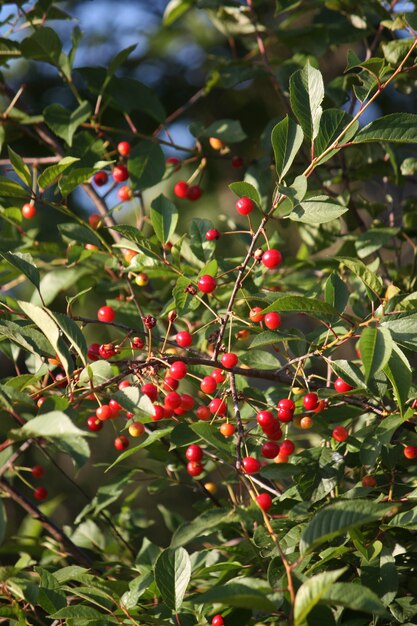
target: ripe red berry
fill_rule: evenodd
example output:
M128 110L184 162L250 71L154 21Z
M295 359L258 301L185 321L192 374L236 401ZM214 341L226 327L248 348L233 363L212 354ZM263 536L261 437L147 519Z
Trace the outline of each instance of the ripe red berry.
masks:
M111 406L105 404L100 406L96 409L96 417L101 421L105 421L111 419L113 416Z
M353 389L354 388L342 379L343 378L337 377L334 383L334 386L335 390L339 393L345 393Z
M179 198L183 199L187 197L187 193L189 188L188 184L184 181L180 181L175 184L174 189L174 194Z
M192 335L187 331L181 331L176 334L175 340L179 347L186 348L192 345Z
M44 487L40 486L34 490L34 498L38 500L42 500L46 499L48 494L46 489Z
M103 344L99 346L99 354L102 359L108 359L112 357L116 354L117 354L117 350L113 344L111 343L107 343L109 344Z
M223 617L219 614L216 614L212 619L211 623L212 625L213 626L224 626L224 621Z
M261 307L254 307L254 308L250 310L249 317L250 320L255 323L259 323L263 321L265 315L261 313L262 309Z
M277 312L270 312L266 314L265 313L264 322L266 327L271 330L274 330L280 327L281 323L281 317L279 313Z
M118 189L117 193L118 197L121 202L126 202L131 200L133 196L133 190L127 185L125 185Z
M267 511L271 508L272 504L272 500L271 496L267 493L260 493L257 497L256 495L256 500L259 506L262 510L266 512Z
M164 408L162 405L154 404L156 405L153 405L154 412L151 416L152 421L158 421L165 418L166 416Z
M188 474L194 477L199 476L204 470L204 469L201 463L195 461L191 461L187 463L187 470Z
M343 442L347 440L349 435L347 429L343 426L336 426L333 430L332 432L332 436L335 440L339 442ZM416 455L417 453L417 447L416 449Z
M187 394L181 394L181 403L180 408L185 412L186 412L194 408L195 404L195 400L194 399L191 395Z
M215 368L217 369L214 369L211 375L215 380L218 384L219 384L225 381L226 380L226 376L224 372L219 368Z
M253 474L259 472L261 465L259 461L255 458L250 456L242 458L242 465L245 473L248 474Z
M89 416L87 420L87 427L90 431L95 432L96 432L100 431L103 427L103 425L101 421L95 416Z
M260 411L259 411L256 417L258 424L261 426L262 430L267 429L272 427L275 421L275 419L273 415L270 411L264 410Z
M141 338L136 336L131 339L131 348L137 350L142 350L145 344L144 340Z
M115 313L114 309L109 306L105 305L100 308L97 313L97 317L100 322L107 322L105 323L112 322L115 318Z
M123 182L127 180L129 176L128 170L126 166L122 164L119 164L114 167L112 171L113 178L115 182L120 183L118 182Z
M215 391L217 387L217 383L215 379L211 376L205 376L201 382L200 387L201 391L207 394L211 394Z
M173 171L178 171L181 167L181 160L175 157L168 157L165 162L167 166L175 166L175 170Z
M282 260L282 255L280 251L276 249L270 249L263 253L262 258L262 264L269 269L273 269L277 267L281 264Z
M264 433L266 434L269 440L278 441L282 436L282 431L278 420L275 420L274 426L269 429L264 429Z
M129 441L126 436L122 435L121 435L114 440L114 446L117 450L122 451L127 449L129 445Z
M121 390L125 389L126 388L131 386L131 384L128 380L124 379L126 380L122 380L118 385L118 389Z
M236 430L234 425L230 423L225 423L220 426L220 432L224 437L228 438L232 436L235 432L235 430Z
M417 456L417 446L407 445L409 446L404 447L403 451L404 455L407 459L415 459Z
M94 361L98 360L100 359L100 355L99 351L100 345L97 343L92 343L88 348L87 357L88 355L89 360Z
M177 361L173 363L172 363L170 368L169 369L169 375L173 378L177 380L180 380L186 376L187 372L187 368L186 364L182 361Z
M307 394L306 394L303 399L303 404L305 409L308 410L314 410L317 408L318 404L318 397L316 393L312 392Z
M122 141L118 144L117 149L118 151L121 156L127 157L130 155L131 147L130 143L126 141Z
M283 457L287 457L291 455L294 451L295 450L295 446L293 442L289 439L285 439L281 444L280 446L280 450L279 454L283 456Z
M234 169L238 169L242 168L244 163L242 158L238 156L233 156L231 160L231 164Z
M225 402L219 398L214 398L210 403L209 405L209 409L212 414L216 415L221 416L221 417L225 415L227 411L227 406Z
M196 409L196 416L201 420L206 421L210 419L211 415L211 413L209 407L202 405Z
M97 229L102 219L100 215L95 213L90 215L89 214L88 220L90 227L94 229L95 230Z
M289 409L290 411L294 412L295 408L295 403L292 399L286 398L282 398L277 402L278 409L285 408Z
M171 409L175 409L179 407L181 404L181 395L174 391L169 393L165 396L164 403L167 407Z
M207 231L205 236L208 241L218 240L220 237L221 233L216 229L209 229L211 230Z
M141 388L141 392L149 397L149 399L153 402L157 399L158 393L158 389L154 384L150 383L145 383Z
M280 449L280 445L276 443L273 441L267 441L262 444L261 449L261 455L265 458L272 459L276 457L279 453Z
M210 275L207 274L200 277L197 284L198 285L198 289L204 293L208 294L213 292L217 286L217 282L215 278Z
M253 211L254 207L255 206L253 201L249 198L245 196L243 196L236 202L235 207L237 211L240 215L248 215Z
M201 197L203 192L200 186L196 185L195 185L188 187L188 188L186 196L190 201L196 201Z
M169 376L166 376L163 383L163 389L167 391L174 391L178 388L179 384L179 381Z
M35 465L34 467L33 465L31 472L33 477L36 478L41 478L44 474L44 470L43 466L39 465Z
M95 174L93 178L94 182L97 186L104 186L108 181L108 174L104 171L100 171Z
M377 482L374 476L370 475L366 475L363 477L361 482L363 487L373 488L374 487L377 485Z
M224 367L229 369L235 367L238 362L238 358L236 354L232 353L224 353L221 358L221 362Z
M122 409L122 407L116 400L112 399L110 399L109 404L110 407L112 412L112 416L113 418L117 417L119 413Z
M186 453L185 455L188 461L193 461L200 462L203 456L203 451L202 449L199 445L193 444L187 448Z
M34 204L26 203L22 206L22 207L21 211L22 215L25 219L31 219L35 217L36 213L36 208Z
M287 408L283 407L284 408L279 408L277 414L278 420L284 423L287 423L291 421L293 416L293 411Z

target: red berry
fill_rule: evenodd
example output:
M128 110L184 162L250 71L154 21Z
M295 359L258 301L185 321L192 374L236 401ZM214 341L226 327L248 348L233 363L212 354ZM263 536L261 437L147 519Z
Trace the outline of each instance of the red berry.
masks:
M273 415L270 411L264 410L260 411L259 411L256 417L258 424L261 426L262 430L267 429L272 427L275 421L275 419Z
M122 409L122 407L116 400L112 399L110 399L109 404L110 407L112 412L112 416L113 418L117 417L119 413Z
M192 335L187 331L181 331L176 334L175 340L179 347L186 348L192 345Z
M269 269L273 269L277 267L281 264L282 260L282 255L280 251L276 249L270 249L263 253L262 258L262 264Z
M188 474L194 477L199 476L204 470L204 469L201 463L193 461L191 461L187 463L187 470Z
M181 404L181 395L174 391L169 393L165 396L164 403L167 407L171 409L175 409L179 407Z
M225 402L219 398L214 398L210 403L209 405L209 409L211 413L222 417L226 414L227 410L227 406Z
M149 398L153 403L157 398L158 394L158 390L156 386L154 384L150 383L145 383L141 388L141 392L149 397Z
M100 322L107 322L105 323L112 322L115 318L115 313L114 309L109 306L104 305L100 308L97 313L97 317Z
M254 307L254 308L250 310L249 317L250 320L255 323L259 323L263 321L265 315L261 313L262 309L261 307Z
M255 205L253 201L249 198L245 196L243 196L236 202L235 207L238 213L242 215L246 215L250 214L253 210Z
M218 384L219 384L225 381L226 380L226 376L224 372L221 369L217 368L215 369L214 369L211 375L215 380Z
M129 381L125 379L126 380L122 380L118 385L118 389L121 390L125 389L126 388L131 386L131 385Z
M127 180L129 176L128 170L126 166L122 164L119 164L114 167L112 171L113 178L115 182L120 183L118 182L123 182Z
M218 240L220 237L221 233L216 229L209 229L211 230L207 231L205 236L208 241Z
M42 500L46 499L48 494L46 489L44 487L40 486L34 490L34 498L38 500Z
M87 420L87 427L90 431L95 432L99 431L102 429L103 425L101 421L95 416L90 416Z
M238 169L242 168L244 163L242 158L238 156L233 156L231 160L231 164L234 169Z
M235 367L238 362L238 358L236 354L232 353L224 353L221 358L221 362L224 367L229 369Z
M213 292L217 286L217 282L215 278L207 274L202 276L198 279L198 289L204 293L208 294Z
M280 453L278 453L284 457L290 456L293 453L295 449L295 445L294 444L291 440L287 439L286 439L281 443L280 448Z
M131 200L133 196L133 192L130 186L125 185L118 189L117 194L121 202L126 202Z
M234 425L230 423L225 423L220 426L220 432L223 436L227 438L233 436L236 430Z
M282 431L279 424L278 420L276 420L276 426L275 426L269 430L264 430L265 434L267 435L268 439L274 441L278 441L282 436Z
M353 387L344 381L342 378L338 377L334 382L334 386L335 390L339 393L345 393L353 389Z
M303 399L303 404L305 409L308 410L314 410L317 408L318 404L318 397L316 393L312 392L305 395Z
M151 418L154 421L158 421L165 418L166 416L164 408L162 405L154 404L156 405L153 405L154 412Z
M242 463L244 471L247 474L253 474L259 472L261 465L259 461L256 458L249 456L242 459Z
M279 400L277 405L279 409L282 408L286 408L293 412L294 412L295 408L295 403L292 399L286 398L284 398Z
M281 323L281 317L279 313L275 312L270 312L266 314L265 313L264 322L266 327L271 330L274 330L280 327Z
M100 359L100 355L99 351L100 345L97 343L92 343L88 348L87 357L88 355L89 360L94 361L98 360Z
M180 181L175 184L174 189L174 194L179 198L183 199L187 197L187 193L189 188L188 184L184 181Z
M190 201L196 201L201 197L203 192L202 191L201 187L197 185L193 185L188 188L186 196Z
M111 419L113 416L111 406L105 404L100 406L96 409L96 417L101 421L105 421Z
M122 435L121 435L114 440L114 446L117 450L122 451L127 449L129 445L129 441L126 436Z
M276 457L279 453L280 449L280 445L279 445L273 441L267 441L262 444L261 449L261 455L265 458L272 459Z
M343 442L347 440L349 435L347 429L343 426L337 426L333 429L332 434L332 436L335 440L339 442ZM416 447L416 451L417 453L417 449Z
M180 408L182 409L186 412L194 408L195 404L195 400L194 399L191 395L187 394L181 394L181 403Z
M116 354L117 354L117 350L116 349L112 343L108 343L110 344L104 344L99 346L99 354L102 359L108 359L112 357Z
M169 375L173 378L177 380L180 380L186 376L187 372L187 368L186 364L182 361L177 361L173 363L169 369Z
M117 149L120 155L126 157L128 157L130 153L131 149L131 147L130 143L126 141L123 141L118 144Z
M95 230L97 229L100 223L102 218L101 217L99 214L90 214L88 218L89 225Z
M256 498L256 500L259 506L262 510L266 512L267 511L271 508L272 504L272 500L271 496L267 493L260 493Z
M157 322L156 318L151 315L147 315L143 317L142 318L143 322L146 328L147 328L150 330L155 327Z
M363 487L373 488L374 487L377 485L377 482L374 476L370 475L366 475L363 477L361 482Z
M405 447L404 447L403 451L404 455L407 459L415 459L417 456L417 446L413 446L409 445Z
M201 391L207 394L211 394L215 391L217 387L217 383L215 379L211 376L205 376L201 382L200 387Z
M179 385L179 381L169 376L165 376L167 377L164 379L163 388L164 390L169 391L175 391L178 387Z
M278 410L277 414L278 420L284 423L287 423L291 421L293 416L293 411L284 407L279 409Z
M216 614L212 619L211 623L212 625L213 626L224 626L224 621L223 617L219 614Z
M137 350L142 350L145 344L144 340L141 338L136 336L131 339L131 348Z
M201 420L206 421L210 419L211 415L210 409L206 406L202 405L196 409L196 416Z
M67 386L67 380L65 374L61 373L58 373L55 378L55 382L59 382L58 387L63 388Z
M181 167L181 160L175 157L170 157L166 159L165 163L169 166L175 166L175 170L173 171L178 171Z
M97 186L104 186L108 181L108 174L104 171L100 171L95 174L93 178L94 182Z
M203 452L202 448L198 445L192 444L187 448L186 453L185 455L188 461L193 461L197 462L201 461L201 460L203 456Z
M31 472L33 477L36 478L41 478L44 474L44 470L43 466L39 465L35 465L34 467L33 465Z
M36 209L34 204L26 203L22 206L22 207L21 211L22 215L25 219L31 219L35 217L36 213Z

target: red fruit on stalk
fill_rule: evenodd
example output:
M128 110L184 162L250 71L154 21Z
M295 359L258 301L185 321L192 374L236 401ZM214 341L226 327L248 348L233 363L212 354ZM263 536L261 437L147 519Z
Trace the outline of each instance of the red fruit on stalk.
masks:
M264 266L269 269L274 269L278 267L282 262L282 255L280 251L276 249L270 249L263 253L261 261Z
M210 275L207 274L200 277L197 284L199 290L206 294L208 294L212 293L215 289L217 285L217 282L215 278Z
M260 493L257 497L256 495L256 500L259 506L262 510L266 512L271 508L272 504L272 500L271 496L267 493Z
M177 380L181 380L182 379L186 376L187 372L187 365L182 361L177 361L173 363L172 363L169 369L169 376Z
M417 456L417 446L416 446L409 445L404 447L403 452L404 456L408 459L415 459Z
M44 470L43 466L39 465L35 465L34 467L33 465L31 472L33 477L36 478L41 478L44 474Z
M197 462L201 461L201 460L203 456L203 451L202 449L199 445L193 444L189 446L188 447L185 455L188 461L193 461Z
M244 163L242 158L238 156L233 156L231 160L231 164L234 169L238 169L242 168Z
M96 343L92 343L88 348L88 352L87 353L88 359L92 361L96 361L100 359L100 354L99 350L100 348L100 344Z
M279 455L281 455L287 457L291 455L294 451L295 450L295 446L293 442L289 439L285 439L281 444L280 446L280 450Z
M107 173L103 171L99 171L94 175L93 180L96 185L100 187L100 186L104 186L108 181L108 175Z
M117 193L118 197L121 202L125 202L130 201L133 197L133 190L127 185L125 185L118 189Z
M250 456L242 458L242 465L245 473L250 475L259 472L261 465L259 461L255 458Z
M122 435L121 435L114 440L114 447L119 451L123 451L127 449L129 445L129 441L126 436Z
M273 441L267 441L262 444L261 449L261 455L265 458L272 459L276 457L279 453L280 449L280 445L276 443Z
M349 434L347 430L344 426L337 426L333 429L332 434L332 436L335 440L339 442L343 442L347 440L349 435Z
M109 405L112 412L112 416L113 418L117 417L119 413L122 409L122 406L115 400L110 398Z
M100 431L103 427L102 421L95 416L89 416L87 420L87 427L90 431L95 432L96 432Z
M317 408L318 404L319 403L317 394L313 392L306 394L303 399L303 405L306 410L314 410Z
M114 167L112 171L113 178L115 182L120 183L118 182L123 182L127 180L129 176L129 174L128 170L126 166L122 164L119 164Z
M115 318L115 312L113 308L109 306L105 305L104 304L97 312L97 317L100 322L106 322L104 323L113 322Z
M278 419L280 422L287 423L291 421L293 417L293 411L287 408L283 407L284 408L279 408L277 414Z
M163 383L163 389L166 391L174 391L178 388L179 384L179 381L175 379L170 376L166 376Z
M262 322L265 316L265 315L261 313L262 309L261 307L254 307L254 308L250 310L249 317L250 321L255 322L253 323L258 323Z
M29 203L25 203L22 207L21 211L22 215L25 219L31 219L35 217L36 213L36 208L34 204Z
M224 620L221 614L217 614L212 618L211 622L212 626L224 626Z
M181 404L181 395L174 391L169 393L165 396L164 403L167 407L171 409L175 409L179 407Z
M223 383L226 379L226 375L221 369L217 368L215 369L214 369L211 375L215 380L218 384Z
M236 430L234 425L230 423L225 423L220 426L220 432L224 437L228 438L233 436Z
M339 393L345 393L353 389L354 388L342 379L343 378L337 377L334 383L334 386L335 390Z
M288 409L293 412L294 412L295 408L295 403L292 399L286 398L284 398L279 400L277 404L278 408L279 409L284 408Z
M245 196L243 196L236 202L235 207L238 213L243 216L248 215L253 211L254 207L255 206L253 201L249 198Z
M137 350L142 350L145 344L144 340L142 338L134 336L131 340L131 348Z
M207 231L205 236L208 241L218 240L220 238L221 234L217 229L209 229L211 230Z
M212 414L216 415L221 416L221 417L225 415L227 411L227 406L225 402L221 399L219 398L215 398L210 402L209 407L209 409Z
M187 197L188 190L189 188L188 184L184 181L180 181L175 184L174 189L174 194L179 198L183 199Z
M236 354L232 353L226 353L221 356L221 362L224 367L229 369L234 367L236 366L238 362L238 358Z
M154 412L151 416L152 421L158 421L165 418L166 414L165 413L164 407L161 405L157 404L153 405Z
M105 421L111 419L112 419L113 415L111 407L105 404L100 406L96 409L96 417L101 421Z
M131 383L127 380L122 380L118 385L118 389L121 390L125 389L126 388L131 386Z
M157 399L158 393L158 389L154 384L150 383L145 383L141 388L141 393L142 393L148 396L151 401L153 402Z
M211 414L210 410L207 406L201 405L196 410L196 415L200 420L205 421L209 420L211 418Z
M118 151L121 156L127 157L130 155L131 147L130 143L126 141L122 141L118 144L117 149Z
M265 313L264 322L265 326L269 329L271 330L275 330L280 327L281 323L281 317L279 313L275 312L270 312L266 314Z
M91 214L90 216L89 214L88 220L90 227L94 229L95 230L97 229L100 223L102 218L101 217L99 214Z
M200 387L201 391L207 394L211 394L212 393L216 390L217 386L217 382L215 381L214 377L210 376L205 376L201 382Z
M186 348L192 345L192 335L187 331L181 331L176 334L175 340L179 347Z
M34 498L38 500L42 500L46 499L48 494L46 489L44 487L40 486L34 490Z
M259 411L256 417L258 424L261 426L262 430L267 429L272 427L275 422L275 418L271 412L266 410L261 410L263 411Z
M191 461L187 463L187 471L189 475L195 477L200 475L204 470L204 469L201 463L193 461Z
M192 185L194 186L189 186L185 197L191 201L197 201L201 197L203 192L200 186L196 185Z

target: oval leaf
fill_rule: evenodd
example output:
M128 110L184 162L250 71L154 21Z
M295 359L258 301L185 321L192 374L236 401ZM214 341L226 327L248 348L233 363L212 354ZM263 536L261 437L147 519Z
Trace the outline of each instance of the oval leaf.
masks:
M167 607L177 612L180 608L191 576L191 563L190 558L187 552L182 546L176 549L169 548L163 551L159 556L155 564L155 581L161 593L162 598Z

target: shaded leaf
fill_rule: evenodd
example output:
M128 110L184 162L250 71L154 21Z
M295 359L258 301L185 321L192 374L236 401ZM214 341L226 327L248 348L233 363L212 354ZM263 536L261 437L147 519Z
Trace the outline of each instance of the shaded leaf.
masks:
M274 126L271 135L271 140L275 158L275 166L279 181L283 179L290 168L302 144L304 136L301 127L290 118L287 115L283 120Z
M181 606L191 575L191 563L190 558L187 552L182 546L176 549L168 548L161 553L157 559L155 565L155 581L161 593L164 603L171 609L177 612Z

